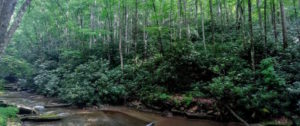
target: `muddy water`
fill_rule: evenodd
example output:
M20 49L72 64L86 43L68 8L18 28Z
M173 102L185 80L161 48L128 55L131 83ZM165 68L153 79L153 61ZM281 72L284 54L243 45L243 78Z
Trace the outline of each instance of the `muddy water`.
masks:
M75 108L58 108L46 109L40 112L41 114L46 113L61 114L65 114L69 116L59 121L47 122L27 122L29 121L22 122L22 126L145 126L151 122L155 122L157 124L154 126L241 126L237 123L221 123L213 121L207 120L192 120L186 119L182 117L178 117L166 118L156 114L150 113L142 112L124 107L105 107L100 110L86 110ZM1 97L0 95L0 100L4 100L10 104L27 106L29 107L49 105L50 104L55 103L56 99L46 98L42 96L35 95L23 92L5 92Z

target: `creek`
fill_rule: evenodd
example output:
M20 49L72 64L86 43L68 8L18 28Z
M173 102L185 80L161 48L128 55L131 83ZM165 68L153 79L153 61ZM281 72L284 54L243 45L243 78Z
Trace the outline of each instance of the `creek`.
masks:
M158 114L147 112L142 112L137 110L122 106L105 106L107 107L95 108L89 108L85 109L74 107L59 107L49 108L45 107L38 111L38 115L43 115L47 114L56 115L64 115L64 118L56 121L22 121L22 126L145 126L149 125L150 126L152 122L155 122L155 126L240 126L240 123L222 123L214 121L209 120L195 119L194 120L176 116L170 117L164 117ZM6 91L1 97L0 95L0 100L10 105L21 106L25 106L29 108L34 108L37 106L43 106L59 104L57 100L53 98L49 98L39 95L31 94L26 92Z

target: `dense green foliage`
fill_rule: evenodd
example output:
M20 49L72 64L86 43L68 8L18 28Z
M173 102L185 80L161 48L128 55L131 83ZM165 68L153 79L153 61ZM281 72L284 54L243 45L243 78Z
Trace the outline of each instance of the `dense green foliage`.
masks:
M18 109L14 107L5 107L7 108L0 107L0 126L6 126L7 120L10 118L16 118L16 115L18 111Z
M178 3L174 0L146 0L142 1L108 0L64 0L51 1L35 0L8 48L5 56L1 57L0 64L0 77L5 78L9 76L19 77L19 85L26 89L30 89L46 96L57 97L67 102L83 106L88 105L96 105L105 103L116 104L122 104L126 101L140 100L145 104L149 104L166 107L173 105L179 108L183 106L187 108L191 107L194 99L203 98L216 100L218 109L226 111L225 105L231 106L240 116L250 120L264 119L260 117L274 117L280 115L292 115L300 113L300 76L299 9L292 1L284 1L286 16L289 22L288 33L288 47L282 46L283 35L277 33L279 29L274 32L273 27L281 25L279 4L280 0L268 1L265 9L261 7L261 11L266 10L266 17L276 18L275 24L270 20L266 19L266 33L263 32L264 28L260 26L262 18L253 10L253 17L254 36L249 36L247 1L233 0L212 0L212 12L217 19L211 19L207 16L211 14L208 0L178 0L183 3ZM251 5L257 9L255 1ZM255 53L251 48L252 43L255 48ZM272 10L272 3L276 8ZM181 97L179 101L175 96ZM254 43L250 42L253 37ZM253 59L251 53L255 54ZM265 36L267 41L263 41ZM276 14L272 15L273 10Z

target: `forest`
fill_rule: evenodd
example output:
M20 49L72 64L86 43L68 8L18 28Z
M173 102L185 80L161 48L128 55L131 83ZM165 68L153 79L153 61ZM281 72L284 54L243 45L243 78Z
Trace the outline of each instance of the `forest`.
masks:
M246 125L279 118L290 120L293 126L300 125L300 0L45 0L10 0L12 4L5 0L0 0L0 90L7 84L12 83L17 85L19 90L59 99L64 102L81 107L108 105L122 105L134 107L138 109L144 107L153 110L187 116L199 113L218 121L239 121Z

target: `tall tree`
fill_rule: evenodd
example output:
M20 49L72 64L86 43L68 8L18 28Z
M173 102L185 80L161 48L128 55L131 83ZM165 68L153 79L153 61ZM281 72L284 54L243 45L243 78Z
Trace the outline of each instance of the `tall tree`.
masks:
M183 38L182 37L182 1L180 0L178 0L178 14L179 16L178 21L179 35L179 39Z
M241 1L239 0L237 0L236 5L236 27L238 31L240 28L241 23L240 22L240 10L241 6L240 8L241 4Z
M15 7L17 3L17 0L1 0L1 2L0 2L2 5L0 9L0 48L0 54L4 52L6 46L7 46L11 39L13 35L19 26L20 23L27 9L31 2L31 0L26 0L22 5L20 9L16 12L16 16L12 23L10 27L9 26L11 20L12 20L11 18L15 10Z
M262 20L261 7L261 0L256 0L257 2L256 6L257 5L258 21L259 19L258 23L259 21L259 24L261 30L263 25L262 24Z
M276 4L275 6L275 0L272 0L271 3L271 14L272 20L271 18L272 21L273 29L274 39L276 43L278 40L277 34L277 30L276 15L276 6L275 8Z
M118 3L119 11L118 9L119 13L118 11L119 15L119 23L118 21L119 29L119 49L120 63L122 71L123 71L124 67L123 58L123 53L122 40L123 36L122 35L122 25L123 27L122 21L121 6L121 0L119 0Z
M184 14L184 25L186 29L187 40L190 40L190 27L187 17L188 19L187 15L188 15L187 11L188 13L187 8L187 1L185 0L183 0Z
M124 2L124 13L125 21L124 19L125 29L125 39L124 37L125 41L125 54L128 54L129 53L129 49L128 44L129 46L128 42L129 44L128 39L128 23L129 25L128 21L129 17L128 12L127 2L126 1L122 1Z
M245 19L246 21L245 7L246 9L245 4L247 2L243 1L241 4L240 10L241 16L241 21L242 31L243 43L243 47L245 50L247 41L246 34L246 26L247 28L245 21L246 23Z
M7 33L10 21L12 16L15 9L15 6L17 2L17 0L1 0L0 3L1 3L0 10L0 27L1 25L0 30L0 52L1 50L0 54L4 51L5 43L5 41L7 37Z
M287 33L286 20L284 6L283 0L279 0L280 5L281 19L282 29L283 43L283 47L284 49L288 47Z
M135 9L134 16L135 14L134 19L134 23L133 36L134 48L136 55L137 53L137 43L138 29L138 0L135 0Z
M297 9L296 0L293 0L294 12L295 20L297 20L298 12L297 14Z
M202 32L203 45L206 53L207 51L206 45L205 30L205 25L204 24L205 20L205 16L203 6L203 1L201 0L200 3L201 17Z
M161 54L164 55L163 43L162 42L161 29L159 21L156 7L155 2L155 0L152 0L152 5L155 16L156 22L156 24L158 28L158 35L157 40L159 44L160 47L159 48Z
M252 18L252 5L251 0L248 0L248 16L249 32L250 36L251 52L251 65L253 70L255 71L255 51L254 44L253 33Z
M145 9L144 21L143 28L143 33L144 47L144 59L146 59L148 54L148 35L146 31L146 29L148 25L148 17L149 13L148 9ZM147 0L144 0L145 7L147 4Z
M230 23L229 22L228 6L227 1L227 0L222 0L224 1L225 13L225 19L226 17L225 21L226 19L226 24Z
M213 10L213 5L212 0L209 0L210 13L211 21L211 25L212 39L211 40L214 45L215 43L215 32L214 34L215 30L214 32L215 28L214 29L215 25Z
M198 11L198 0L195 0L195 18L194 23L195 21L195 27L197 31L198 35L199 33L199 29L198 22L199 24ZM198 36L197 35L197 37L198 37Z
M220 17L221 31L221 41L223 44L224 40L224 22L223 17L224 19L223 14L223 3L222 5L221 0L218 0L218 4L220 13Z
M267 0L264 0L264 47L266 47L267 41Z
M94 3L90 5L90 27L93 32L94 32L95 28L95 12L96 4L96 0L93 2ZM92 48L92 46L95 40L94 35L93 33L92 35L90 35L89 49L90 48ZM66 31L68 31L67 29Z

